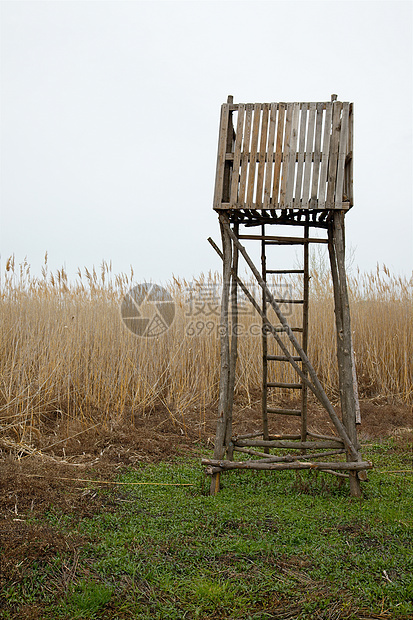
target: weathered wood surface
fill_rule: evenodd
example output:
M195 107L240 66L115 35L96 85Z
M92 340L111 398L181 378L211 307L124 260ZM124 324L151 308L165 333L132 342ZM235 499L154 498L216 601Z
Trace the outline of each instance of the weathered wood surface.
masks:
M252 440L235 440L234 445L242 447L262 447L282 449L318 449L337 448L337 442L329 441L295 441L273 440Z
M237 283L238 263L238 251L235 246L232 252L231 285L231 329L230 352L229 369L227 411L226 433L225 444L227 451L227 456L231 461L233 452L231 447L232 429L232 418L236 373L236 369L238 353L238 287ZM238 225L235 223L234 228L235 234L238 234Z
M327 456L331 456L341 454L345 452L344 448L338 449L334 449L323 452L303 455L293 455L289 454L281 456L268 455L268 453L258 451L252 448L241 447L239 446L234 446L234 451L251 455L257 457L262 457L260 460L262 463L264 458L268 462L289 462L297 460L305 460L309 459L316 460Z
M234 150L233 171L238 171L238 174L233 172L231 181L230 202L235 203L237 199L241 161L242 137L243 138L242 132L244 121L245 110L245 106L241 104L238 110L238 115L236 131L236 137L235 141Z
M222 106L219 139L214 205L214 209L248 209L252 210L297 209L349 209L352 205L352 172L353 114L352 103L334 101L333 102L240 104L227 103ZM232 114L237 117L233 127ZM225 174L225 170L231 170L233 174Z
M268 335L265 329L267 319L263 317L262 322L262 387L261 410L263 429L263 438L269 440L268 411L267 412L268 381L268 362L267 358L268 352ZM261 244L261 268L263 280L266 281L266 254L264 241L262 239ZM264 316L267 317L267 305L265 291L262 289L262 311ZM265 235L265 225L262 225L261 229L261 233L264 238Z
M297 244L299 245L303 245L307 243L316 243L327 244L329 239L325 239L316 237L312 238L308 237L295 237L285 236L263 235L242 234L237 237L243 240L261 240L267 243L276 243L288 245L289 244L293 245ZM291 270L287 270L288 273L295 273ZM295 270L299 272L302 272L302 270Z
M336 210L329 231L329 252L333 283L337 341L337 353L339 377L339 385L342 415L344 425L353 445L357 446L357 438L356 419L358 407L358 399L357 388L353 358L350 313L345 268L344 214ZM360 478L350 474L350 490L352 495L357 497L361 495ZM361 456L357 452L357 460L361 460ZM346 455L349 460L355 456ZM345 139L348 139L346 134Z
M308 353L309 319L309 284L310 276L309 253L309 245L307 242L304 246L303 259L303 265L304 269L303 278L303 294L304 302L302 312L302 324L303 328L302 339L302 347L305 353ZM301 407L301 440L304 441L307 439L308 422L308 388L306 383L302 380ZM309 238L309 215L307 212L306 217L306 223L304 229L304 237ZM303 367L303 372L307 375L306 366Z
M219 133L219 135L217 162L215 186L214 201L214 208L219 208L219 206L222 201L223 193L225 162L225 158L227 147L227 137L229 122L229 108L228 104L223 104L221 110L221 115Z
M328 103L326 110L323 141L321 162L319 191L318 200L318 205L319 209L325 209L327 175L328 171L328 157L330 146L331 133L330 129L332 121L332 103Z
M279 202L278 199L279 195L280 179L282 155L284 135L285 111L285 104L280 104L278 114L277 134L276 149L274 163L273 191L272 195L272 199L269 203L273 205ZM271 161L271 157L269 155L268 159Z
M268 207L270 203L272 182L272 178L273 158L267 155L266 159L265 178L264 195L264 199L263 203L264 209ZM268 138L268 142L267 153L269 154L274 153L275 134L277 111L276 105L272 103L270 107L270 116Z
M217 428L214 447L214 458L222 458L224 454L227 431L227 427L229 418L228 411L229 396L230 354L229 327L229 315L228 317L232 256L232 247L231 240L228 234L229 227L228 222L228 216L222 212L219 217L223 249L223 284L221 306L221 328L220 339L221 354L220 377ZM219 489L219 472L212 477L210 492L212 496L217 493Z
M219 474L225 471L222 467L216 466L208 465L205 470L205 474L210 475ZM331 474L337 477L344 478L350 478L349 474L344 473L335 471L330 469L317 469L317 472L319 472ZM280 469L286 469L285 467ZM298 469L297 467L292 469ZM232 469L237 469L236 467ZM253 468L256 469L258 468ZM310 468L313 469L315 468Z
M372 469L373 465L370 461L352 462L307 462L297 461L282 463L264 463L257 461L231 461L212 459L201 459L201 465L217 467L223 470L240 469L263 470L293 470L298 469L327 470L344 470L355 471Z
M309 111L307 133L307 139L305 157L305 164L303 188L302 199L302 208L308 208L309 195L310 191L310 183L311 177L313 156L314 132L315 123L316 103L310 103L309 107Z

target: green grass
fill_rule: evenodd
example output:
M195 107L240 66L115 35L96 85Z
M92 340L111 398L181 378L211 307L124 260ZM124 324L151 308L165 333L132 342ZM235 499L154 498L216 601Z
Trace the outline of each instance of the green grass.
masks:
M400 449L390 440L365 447L363 454L377 465L363 486L364 497L360 500L350 499L346 484L340 486L335 478L305 472L299 476L291 472L231 472L224 477L221 492L214 498L207 495L208 482L194 459L141 467L124 471L118 481L130 483L99 491L109 507L89 519L67 518L59 520L53 512L44 517L50 525L85 537L75 569L58 597L51 584L57 585L62 565L70 563L68 558L56 557L53 564L31 566L25 584L12 584L3 594L7 603L2 617L23 603L38 604L39 618L50 619L196 619L264 620L269 618L332 619L388 618L405 619L413 617L413 474L386 474L386 471L413 469L411 448ZM192 486L162 486L148 483L173 483Z

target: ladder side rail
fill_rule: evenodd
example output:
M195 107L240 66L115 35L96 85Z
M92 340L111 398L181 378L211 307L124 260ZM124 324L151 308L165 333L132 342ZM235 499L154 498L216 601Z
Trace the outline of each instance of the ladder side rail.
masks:
M232 267L229 275L231 279L231 288L230 292L231 300L231 335L230 348L229 371L228 394L226 431L225 444L227 451L227 456L231 461L233 457L232 441L231 443L232 433L232 420L236 370L238 342L238 288L237 283L238 263L239 251L234 245L232 253ZM234 233L238 234L238 224L234 224Z
M304 250L303 265L304 269L303 280L303 298L304 302L302 310L302 324L303 328L302 339L302 347L306 355L308 352L308 347L309 327L308 323L309 319L309 282L310 278L309 271L309 243L307 242L304 246ZM302 412L301 423L301 435L302 441L305 441L307 437L308 421L308 390L306 382L302 380L301 407ZM306 223L304 229L304 237L309 239L309 217L306 213ZM304 365L303 372L308 376L308 371Z
M267 387L268 379L268 362L267 358L268 350L267 331L265 328L267 321L267 308L266 295L264 289L262 289L262 358L262 412L263 434L264 439L269 439L268 416L267 412L268 398L268 391ZM266 247L263 239L261 242L261 258L262 276L265 282L266 280ZM262 236L265 236L265 224L261 226Z

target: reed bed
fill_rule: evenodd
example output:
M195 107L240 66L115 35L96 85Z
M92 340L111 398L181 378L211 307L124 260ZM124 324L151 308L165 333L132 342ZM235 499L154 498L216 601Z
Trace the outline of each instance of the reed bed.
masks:
M27 262L17 265L13 256L7 262L1 286L0 434L30 443L41 431L43 425L56 418L88 425L96 421L109 427L119 421L137 416L149 416L158 405L166 408L172 417L184 424L187 412L197 410L201 422L205 417L205 412L216 402L219 382L219 295L221 279L217 273L202 275L192 282L176 277L165 286L175 301L175 318L170 328L159 337L145 338L136 336L127 329L121 320L120 305L125 294L135 283L134 273L113 275L111 264L104 262L98 268L79 270L76 280L70 282L64 269L49 273L46 256L41 277L34 277ZM411 280L391 274L386 267L378 268L375 273L357 273L349 278L354 349L361 396L409 404L413 403L413 324ZM330 396L337 398L337 378L332 290L328 269L319 264L312 269L310 319L310 357ZM261 381L261 352L260 321L249 306L240 299L241 329L236 390L237 398L257 399ZM299 282L292 280L287 283L291 294L299 294ZM301 323L297 310L290 318L290 325ZM276 288L286 284L274 280L270 285ZM288 370L282 378L289 379ZM255 289L257 300L261 294Z

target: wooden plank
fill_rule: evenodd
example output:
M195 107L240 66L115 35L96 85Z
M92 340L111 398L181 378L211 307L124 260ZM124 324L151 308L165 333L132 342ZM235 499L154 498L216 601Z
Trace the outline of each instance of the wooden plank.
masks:
M282 154L285 119L285 113L286 103L279 103L279 110L277 128L277 135L275 157L273 182L272 201L272 207L276 209L279 205L279 195L280 177Z
M348 154L348 158L346 163L345 174L345 190L346 198L350 203L350 207L353 206L354 201L353 192L353 105L354 104L350 103L349 112L349 127Z
M287 183L289 164L289 160L291 144L291 129L293 108L293 104L287 102L287 109L285 127L284 143L283 147L282 164L281 184L280 191L280 198L279 202L280 208L285 208L286 204L286 193Z
M270 204L271 194L271 187L274 156L275 158L274 150L275 132L277 109L276 104L272 103L270 110L270 116L268 137L267 158L265 175L264 194L264 198L263 205L264 209L268 208Z
M349 104L348 102L343 103L341 124L338 159L337 170L336 190L335 195L335 206L338 210L342 208L343 197L344 175L345 162L347 153L348 139Z
M261 225L261 214L255 209L250 209L246 210L245 205L237 205L233 206L228 202L223 202L217 208L216 206L216 211L232 209L245 212L241 215L249 217L249 224L253 220L257 225ZM325 218L329 215L325 212L324 216L321 214L316 222L311 222L311 226L316 227L322 229L326 228ZM350 207L350 202L342 202L342 210L348 210ZM272 204L267 208L272 212L280 208L279 205L274 206ZM293 225L301 225L297 221L292 221L287 223ZM274 212L271 216L275 217ZM278 215L276 219L280 219ZM274 219L274 223L278 223Z
M268 382L267 385L271 388L276 388L297 389L302 389L302 384L300 383L295 383L275 382ZM299 411L300 415L301 411Z
M304 455L294 455L288 454L283 456L279 456L269 455L266 453L258 451L252 448L244 448L236 446L235 445L234 450L241 453L245 453L254 456L259 457L263 457L259 462L292 462L298 459L301 461L306 460L316 460L320 458L324 458L327 456L331 456L344 453L344 449L342 448Z
M336 184L336 178L340 132L341 102L333 101L333 111L332 134L330 142L330 148L328 172L328 182L326 204L326 209L333 209L335 205L334 204Z
M310 103L309 109L306 141L305 164L303 186L302 197L302 201L301 205L303 209L307 209L309 205L308 204L309 198L312 167L312 159L314 139L315 116L316 112L316 103Z
M241 153L243 134L245 107L243 104L240 104L238 110L238 115L237 124L235 145L234 149L233 170L230 198L230 204L235 206L238 202L238 190L240 178Z
M269 274L304 274L305 272L306 271L300 269L296 269L290 270L292 269L286 270L281 270L277 269L275 270L267 270L266 273Z
M259 152L259 159L257 180L256 189L256 198L255 196L256 209L263 205L263 188L266 156L268 129L269 105L265 103L262 110L260 143Z
M239 190L238 200L238 204L243 206L245 202L245 194L246 184L248 169L249 149L251 128L252 116L252 106L248 104L246 105L245 120L245 124L241 160L241 168Z
M229 110L232 111L237 111L240 105L249 105L253 107L256 105L259 106L260 110L262 110L265 105L268 105L265 103L249 102L244 102L244 104L234 103L229 104ZM299 104L301 109L306 106L308 107L311 103L316 103L314 102L300 102ZM278 111L280 104L281 103L276 102L270 102L269 101L270 105L274 104L276 108ZM326 109L326 103L328 102L319 102L323 105L323 109Z
M254 109L254 113L252 133L248 171L246 206L248 208L252 208L254 200L254 193L256 170L256 164L258 152L258 145L259 129L261 114L260 104L255 104Z
M270 414L284 415L291 416L300 417L301 415L301 410L286 409L278 408L268 408L267 411Z
M250 240L263 240L267 242L276 242L282 244L296 244L317 243L327 244L329 240L324 238L298 237L266 235L240 234L237 239ZM301 269L296 271L301 272Z
M221 204L222 200L223 186L224 180L225 158L227 139L229 112L229 105L224 103L221 107L221 114L219 134L218 151L217 159L216 178L213 206L216 208Z
M267 358L267 360L276 361L283 361L288 362L291 360L287 357L282 355L268 355ZM295 361L301 361L301 358L298 356L294 356L291 358Z
M289 208L293 208L293 193L294 187L297 150L300 104L295 102L293 105L290 144L290 151L288 157L288 174L286 188L285 206Z
M232 175L232 171L233 151L235 135L233 124L233 112L229 110L227 137L225 155L225 159L224 176L223 185L222 202L228 202L230 198L230 188ZM227 104L233 99L229 95ZM232 154L232 158L231 160L228 158L228 154Z
M318 190L319 170L320 166L321 152L321 137L323 117L323 108L322 104L317 103L316 129L315 131L314 158L312 180L311 198L310 203L310 208L317 208Z
M301 208L301 196L303 176L305 145L308 105L303 103L301 111L300 132L298 152L297 163L297 170L296 183L294 195L295 195L294 206L296 208Z
M248 439L244 440L238 440L234 442L237 446L244 447L264 447L282 449L320 449L337 448L337 442L321 440L313 441L304 441L273 440Z
M368 461L362 462L302 462L298 460L291 462L282 463L276 462L265 463L253 460L247 461L225 461L213 459L202 459L200 464L210 466L215 466L224 470L237 469L266 470L295 470L308 469L324 471L325 470L329 472L334 469L355 471L373 468L372 462Z
M324 131L322 152L322 156L319 187L318 206L319 209L325 209L327 176L328 168L329 154L331 133L332 115L332 103L330 102L326 104L326 109L324 123Z

